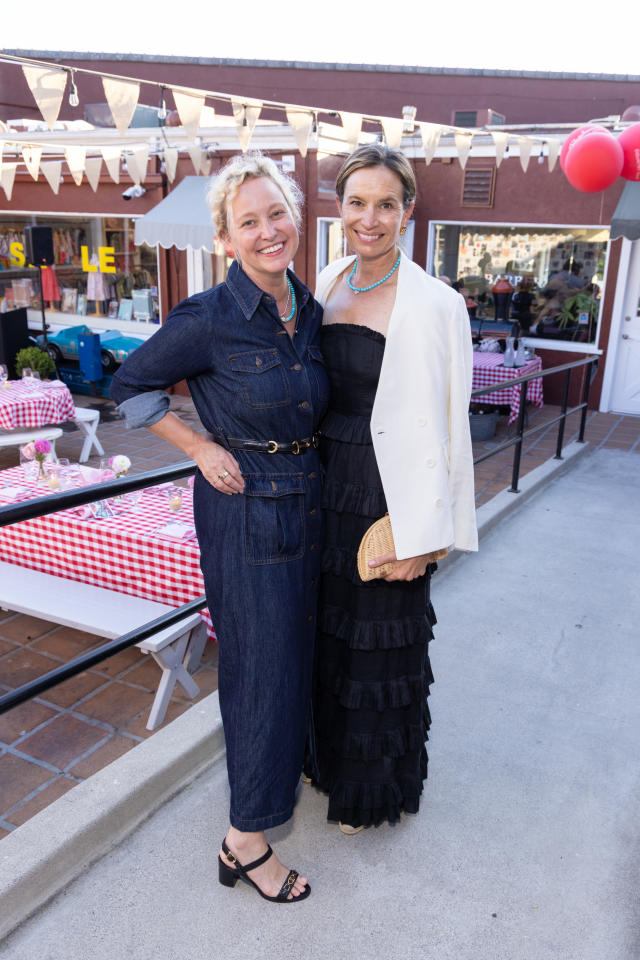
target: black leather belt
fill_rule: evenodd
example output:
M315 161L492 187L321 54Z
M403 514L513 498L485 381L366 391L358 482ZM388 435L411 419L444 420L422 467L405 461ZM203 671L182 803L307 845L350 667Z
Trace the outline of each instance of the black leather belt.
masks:
M259 452L271 454L280 453L298 455L306 453L311 447L317 448L319 444L319 436L315 434L310 438L305 438L301 440L296 440L288 442L280 442L273 440L264 441L241 439L229 437L224 440L229 447L233 449L240 449L252 452Z

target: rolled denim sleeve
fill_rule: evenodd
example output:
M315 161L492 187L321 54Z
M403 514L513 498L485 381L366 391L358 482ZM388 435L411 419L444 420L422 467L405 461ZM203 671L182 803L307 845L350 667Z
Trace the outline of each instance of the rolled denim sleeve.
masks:
M117 412L125 419L125 429L135 429L141 427L148 427L163 418L169 409L170 397L164 390L154 390L133 396L125 400L116 407Z
M110 394L117 405L117 410L124 418L128 429L150 426L164 417L168 411L170 402L167 388L181 381L196 377L211 367L211 338L208 334L210 326L201 305L197 300L191 299L183 302L171 311L166 323L151 337L133 351L114 375L112 380Z

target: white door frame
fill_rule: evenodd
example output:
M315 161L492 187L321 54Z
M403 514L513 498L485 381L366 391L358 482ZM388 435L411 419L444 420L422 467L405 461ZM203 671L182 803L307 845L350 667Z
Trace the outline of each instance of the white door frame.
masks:
M199 248L195 249L190 246L186 247L188 296L192 296L204 290L203 252L203 248Z
M619 349L621 345L622 328L624 321L624 314L627 295L627 289L630 278L631 255L634 250L634 244L640 244L640 241L633 241L623 238L617 274L609 337L607 343L605 367L599 408L600 412L609 412L611 408L611 402L617 369L619 368Z

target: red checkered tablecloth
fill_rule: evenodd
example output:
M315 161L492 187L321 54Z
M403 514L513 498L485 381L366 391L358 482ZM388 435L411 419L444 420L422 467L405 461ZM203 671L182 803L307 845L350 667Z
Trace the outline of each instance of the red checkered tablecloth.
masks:
M473 357L473 371L472 390L483 388L517 377L540 371L542 367L541 359L536 356L522 367L510 368L503 365L504 355L500 353L479 352L475 351ZM510 405L509 425L516 421L519 412L521 384L500 389L477 398L477 402L498 405ZM526 398L540 409L543 405L543 378L536 378L528 382Z
M199 564L200 552L196 538L182 541L165 539L156 532L169 523L193 524L192 490L181 487L182 508L178 514L170 510L167 488L154 487L145 490L141 502L135 507L125 505L108 519L82 518L77 511L67 510L0 528L0 560L72 580L86 583L177 607L204 594L204 584ZM0 471L0 506L13 501L17 487L26 488L24 498L43 494L27 476L23 466ZM206 621L210 638L216 639L208 609L200 613Z
M8 381L8 386L0 387L0 429L9 430L35 428L50 424L61 423L74 418L74 404L72 394L66 386L59 381L60 386L53 386L44 381L33 388L21 381Z

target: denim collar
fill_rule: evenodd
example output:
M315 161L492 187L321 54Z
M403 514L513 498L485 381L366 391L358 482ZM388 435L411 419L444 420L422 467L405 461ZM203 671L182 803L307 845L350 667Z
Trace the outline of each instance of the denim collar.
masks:
M274 299L254 283L234 259L230 267L225 281L227 285L247 320L251 320L259 306L263 296L272 301ZM288 269L287 274L292 280L300 308L306 304L310 296L310 290Z

